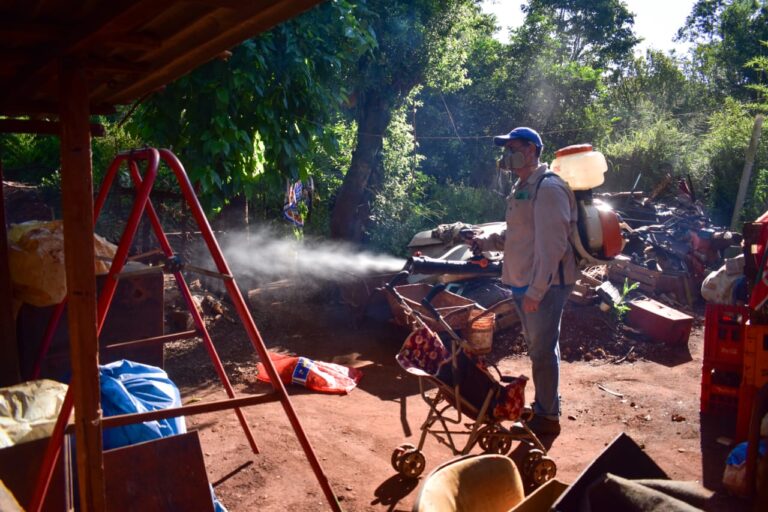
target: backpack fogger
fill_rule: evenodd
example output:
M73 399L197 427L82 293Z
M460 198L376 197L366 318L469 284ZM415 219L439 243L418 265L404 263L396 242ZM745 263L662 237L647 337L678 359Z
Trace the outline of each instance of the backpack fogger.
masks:
M537 192L543 180L550 176L558 176L564 180L574 194L578 213L576 225L570 236L570 241L574 249L577 263L581 266L604 264L610 263L623 249L624 241L621 232L619 217L607 203L593 197L593 189L603 183L607 164L604 156L599 152L593 150L591 144L578 144L559 149L551 166L552 171L542 176L536 186Z

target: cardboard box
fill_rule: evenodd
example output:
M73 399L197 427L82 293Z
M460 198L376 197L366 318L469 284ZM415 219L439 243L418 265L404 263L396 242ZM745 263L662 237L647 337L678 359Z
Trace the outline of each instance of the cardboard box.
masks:
M560 481L555 478L548 481L528 496L520 503L511 509L509 512L538 512L550 510L553 504L568 487L568 485Z

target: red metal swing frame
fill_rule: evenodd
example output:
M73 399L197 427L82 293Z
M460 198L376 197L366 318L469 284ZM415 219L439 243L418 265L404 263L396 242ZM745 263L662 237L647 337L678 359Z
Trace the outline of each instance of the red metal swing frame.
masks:
M126 163L136 190L136 197L98 300L97 319L97 333L101 331L118 283L118 276L124 267L142 216L146 212L156 237L166 258L172 258L174 254L150 199L150 195L162 160L175 175L185 200L196 222L232 302L251 342L266 370L274 390L267 394L237 398L180 269L172 272L194 321L197 330L126 343L165 342L186 337L201 336L212 362L229 398L224 400L190 405L170 409L102 418L102 427L107 428L165 418L229 409L234 409L253 453L258 453L258 448L240 407L279 400L289 420L332 510L342 511L338 501L294 409L262 338L231 272L182 164L172 152L166 149L145 148L118 154L108 169L94 205L94 224L98 218L120 166ZM43 459L33 495L28 508L29 512L40 512L44 502L57 460L60 455L66 429L74 404L73 392L70 385ZM33 378L38 378L42 360L50 345L66 304L66 298L54 310L46 330L39 357L35 365ZM139 162L146 162L144 176L140 173Z

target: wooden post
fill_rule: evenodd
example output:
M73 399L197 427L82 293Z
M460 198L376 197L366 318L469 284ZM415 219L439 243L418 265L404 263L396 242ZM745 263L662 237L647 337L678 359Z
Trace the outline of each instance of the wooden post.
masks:
M105 511L100 392L98 368L97 306L95 268L92 169L89 121L89 88L84 69L75 62L62 63L60 77L60 98L62 193L62 203L68 308L70 355L73 373L72 380L76 426L77 461L81 511Z
M757 114L754 122L751 139L745 158L745 164L743 169L732 217L730 228L733 232L741 226L739 226L740 215L743 205L750 180L753 165L759 142L763 120L763 114Z
M9 258L5 212L2 180L3 178L2 165L0 161L0 386L10 386L20 382L20 376L17 341L12 303L12 289L9 264Z

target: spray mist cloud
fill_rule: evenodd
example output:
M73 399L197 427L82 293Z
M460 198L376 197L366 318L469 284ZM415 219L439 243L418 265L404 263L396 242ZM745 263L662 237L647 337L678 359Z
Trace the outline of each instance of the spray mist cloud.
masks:
M289 238L283 238L270 231L263 230L247 235L243 233L228 234L222 245L223 251L236 277L243 276L266 282L287 278L300 278L310 281L347 281L369 274L396 272L404 267L405 260L391 256L361 251L353 245L337 242L305 240L301 241Z

